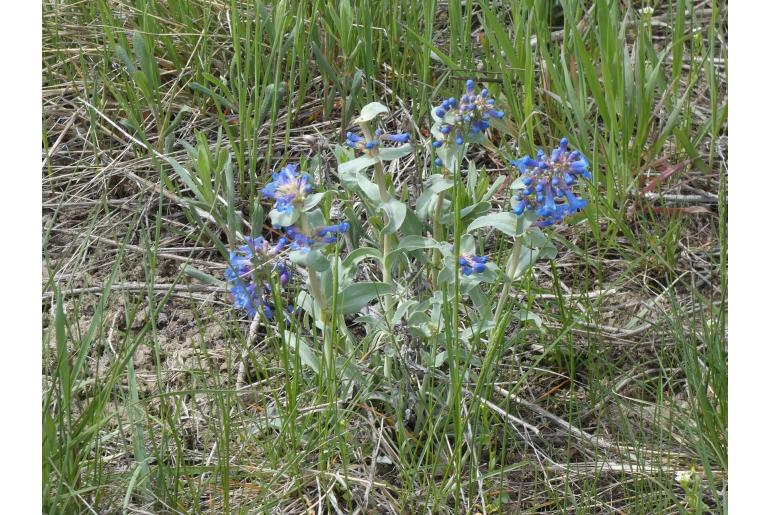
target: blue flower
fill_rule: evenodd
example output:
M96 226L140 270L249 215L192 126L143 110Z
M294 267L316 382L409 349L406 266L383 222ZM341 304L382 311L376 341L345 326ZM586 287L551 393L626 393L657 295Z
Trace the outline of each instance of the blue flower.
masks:
M346 132L346 144L351 148L359 150L373 156L377 154L382 141L387 141L404 144L410 141L410 133L387 134L379 128L374 131L373 140L369 141L363 137L352 132Z
M488 256L465 255L461 255L458 260L458 263L464 275L469 276L474 273L483 273L487 268Z
M333 243L337 241L336 236L334 235L344 233L348 231L351 225L347 222L343 222L335 225L325 226L317 230L318 237L323 237L326 243Z
M338 235L347 232L351 225L347 222L341 222L341 223L322 227L316 230L315 236L309 236L305 234L297 228L293 226L286 228L286 232L289 242L289 249L305 253L310 251L313 246L321 246L336 243L338 239Z
M474 94L474 81L469 79L466 83L466 93L462 95L459 102L453 97L445 100L434 109L433 113L440 121L439 131L441 136L432 143L435 148L439 148L446 142L453 142L458 145L462 145L466 142L469 134L478 134L490 128L489 118L503 119L504 112L494 108L495 99L489 98L489 91L483 88L479 94Z
M311 178L307 173L298 172L295 164L288 164L272 176L273 180L264 187L261 191L264 196L275 200L275 209L280 212L291 213L294 207L303 203L307 194L309 194L313 189Z
M286 232L289 242L290 240L289 248L294 251L309 252L314 242L313 238L303 234L300 230L293 226L286 228Z
M568 138L563 138L558 146L548 156L540 149L535 158L525 156L511 163L521 171L523 187L514 196L513 212L517 215L521 215L527 210L534 211L539 217L535 224L540 227L549 226L561 221L567 216L577 212L586 206L586 201L576 195L573 189L578 184L580 179L591 180L588 161L582 153L576 150L568 152Z
M238 309L244 310L248 317L252 318L256 316L258 308L264 304L263 300L264 292L262 287L255 284L251 269L237 268L231 264L225 271L225 275L233 304Z

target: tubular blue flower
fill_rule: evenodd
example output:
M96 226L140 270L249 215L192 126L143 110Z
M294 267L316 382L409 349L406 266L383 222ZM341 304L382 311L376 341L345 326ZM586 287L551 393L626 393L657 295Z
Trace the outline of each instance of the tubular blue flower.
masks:
M280 212L291 213L294 207L303 203L307 194L311 193L313 189L311 178L307 173L297 172L297 166L293 164L288 164L272 176L273 180L264 187L261 191L264 196L275 200L275 209Z
M467 142L470 134L478 134L490 128L490 118L500 119L504 116L504 112L493 108L495 100L489 97L489 91L483 88L479 94L474 94L475 87L473 80L467 80L466 85L466 93L462 95L459 102L453 97L445 100L433 110L434 116L440 120L439 131L442 137L433 142L433 146L438 149L446 142L452 142L458 145L462 145Z
M337 243L337 235L344 233L348 231L350 227L349 223L345 222L337 224L323 227L317 230L318 237L322 237L322 241L327 244Z
M576 150L568 152L568 138L562 138L559 145L548 156L540 149L536 158L526 156L512 162L519 170L523 176L522 182L524 186L514 195L513 212L517 215L521 215L527 210L533 211L540 217L534 224L541 227L549 226L561 221L567 216L575 213L584 208L588 202L574 194L573 188L578 184L580 179L591 180L588 161L582 153Z
M305 253L310 251L313 246L321 246L329 244L336 243L339 235L348 231L350 227L349 222L341 222L341 223L322 227L316 230L316 234L312 237L305 234L297 228L293 226L286 228L286 232L289 242L289 249Z
M386 134L382 136L382 140L390 141L398 143L406 143L410 141L410 133L401 133L399 134Z
M404 144L410 142L410 133L405 133L389 134L378 128L374 131L373 140L369 141L363 137L352 132L346 132L346 145L351 148L359 150L373 156L378 153L381 143L385 141Z
M481 273L485 271L487 267L486 263L487 263L489 259L488 256L462 255L458 259L458 263L464 275L469 276L474 273Z
M313 238L303 234L300 230L293 226L286 228L286 233L290 243L289 248L294 251L309 252L314 242Z
M317 230L318 236L327 236L332 234L343 233L347 232L351 225L347 222L343 222L334 225L324 226Z

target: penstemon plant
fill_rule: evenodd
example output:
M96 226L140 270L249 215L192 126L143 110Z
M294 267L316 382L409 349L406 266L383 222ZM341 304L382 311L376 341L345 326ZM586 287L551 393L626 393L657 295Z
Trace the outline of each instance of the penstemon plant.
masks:
M288 314L303 320L298 331L312 323L322 331L325 361L330 368L334 362L334 330L341 333L351 352L357 343L350 324L365 327L365 354L382 367L382 377L389 381L394 375L394 359L409 341L432 342L428 353L423 346L419 356L424 367L437 367L449 358L454 381L460 378L460 356L471 356L480 335L488 335L489 346L500 341L510 320L539 322L537 316L525 310L512 314L507 308L511 288L539 258L553 259L557 252L544 230L587 207L580 193L581 183L591 179L587 158L578 150L570 150L566 137L548 154L542 151L513 160L510 205L493 210L492 197L507 178L500 175L493 184L468 155L469 146L478 145L497 151L487 136L491 128L503 129L505 115L486 88L476 92L474 81L467 81L461 98L448 98L432 109L432 143L426 150L434 153L436 170L420 192L399 191L388 171L392 163L413 153L409 132L387 132L381 122L390 110L378 101L365 106L346 135L345 146L336 146L338 189L319 190L311 175L296 164L286 164L261 191L262 197L273 202L268 216L278 237L274 244L258 235L231 249L225 277L235 306L252 318L262 316L266 322L276 316L274 299L291 281L305 279L295 304L281 302ZM498 268L487 249L491 236L489 227L513 239L504 269ZM348 220L332 220L329 213L344 211ZM377 280L360 280L363 265Z

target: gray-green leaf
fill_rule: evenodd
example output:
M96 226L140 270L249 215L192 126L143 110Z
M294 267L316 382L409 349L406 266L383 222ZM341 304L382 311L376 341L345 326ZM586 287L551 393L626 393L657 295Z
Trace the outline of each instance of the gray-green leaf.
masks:
M491 226L510 236L515 237L521 233L520 230L517 217L511 212L501 212L483 216L477 219L468 226L467 233L480 228Z
M322 272L328 269L330 265L328 260L322 253L315 249L313 249L308 252L298 251L293 251L289 253L289 259L294 263L308 268L315 271Z
M392 198L380 205L379 209L385 212L388 218L388 222L386 226L383 230L386 234L391 234L398 230L403 223L406 216L406 212L407 208L405 204L393 198Z
M269 214L273 226L278 226L287 227L292 225L299 219L300 213L298 209L293 209L288 212L283 211L279 211L276 209L272 209Z
M341 293L341 310L343 314L348 315L358 312L372 300L383 296L391 291L390 285L380 282L361 282L355 283L344 289Z
M408 143L403 145L396 147L383 148L379 150L379 158L384 161L394 160L407 155L412 152L412 146Z
M434 239L417 235L409 235L402 238L399 244L398 249L410 251L426 249L439 248L439 243Z
M377 160L372 157L364 155L342 163L338 167L338 171L342 180L350 180L349 176L365 169L375 164Z
M284 331L284 340L299 354L300 361L303 365L307 366L318 374L320 370L320 363L318 357L315 353L305 341L304 339L289 331Z
M333 190L325 190L327 191L312 194L306 197L303 207L303 211L307 211L314 208L316 206L325 198L323 197L334 195L336 192Z
M355 123L360 123L369 121L381 114L385 114L389 112L388 108L382 104L378 102L372 102L363 107L361 111L360 115L355 121Z

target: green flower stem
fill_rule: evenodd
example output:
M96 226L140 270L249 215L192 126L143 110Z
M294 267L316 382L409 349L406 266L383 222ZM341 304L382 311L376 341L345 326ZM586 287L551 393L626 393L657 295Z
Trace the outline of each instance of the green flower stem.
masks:
M329 389L328 393L331 399L333 393L335 372L334 371L334 345L333 334L329 323L331 318L327 301L323 294L317 273L314 269L307 268L311 291L314 301L319 305L321 313L324 359L324 366L328 379ZM312 233L312 229L304 211L300 216L299 222L302 230L309 237ZM333 287L336 289L336 282Z
M384 203L390 198L385 181L385 176L383 166L381 161L377 161L375 168L374 177L379 189L380 197ZM391 251L392 241L391 236L382 232L383 259L387 257ZM382 281L393 289L393 282L390 268L383 263ZM389 293L384 296L385 310L387 316L387 320L390 321L390 316L393 309L393 296Z
M462 441L463 436L462 395L462 377L459 352L462 345L460 338L459 315L459 306L461 301L459 261L461 241L461 212L460 199L461 192L460 183L461 179L460 175L461 157L454 161L453 171L454 194L452 207L454 214L453 232L454 298L452 305L452 338L448 340L452 342L450 349L450 374L453 393L451 406L452 408L455 433L455 446L454 450L455 462L455 470L462 470L462 445L458 443ZM455 499L460 499L460 481L455 481ZM460 156L464 155L465 144L459 152Z
M457 176L467 148L467 145L456 146L452 145L450 153L446 156L448 161L443 165L445 179L450 171L457 188ZM441 218L445 196L445 190L438 193L436 205L433 217L433 236L436 241L441 242L446 241ZM434 288L438 287L437 281L439 272L441 267L441 253L439 249L434 249L432 262L433 268L433 272L432 277ZM449 170L446 163L454 163L453 169Z
M521 235L515 239L514 245L509 258L506 273L508 281L506 281L501 295L499 299L494 318L494 326L496 326L502 315L506 301L508 297L518 262L521 251L522 241L522 237Z
M328 306L326 300L323 295L319 279L315 270L308 268L307 270L312 294L315 300L319 305L321 309L324 325L328 319ZM306 235L311 236L312 234L312 229L305 213L301 213L299 221L302 230Z
M444 241L443 227L441 223L441 216L445 192L441 190L438 194L435 212L433 218L433 236L435 240L439 242ZM441 266L441 253L439 249L434 249L432 263L433 267L432 276L434 287L438 286L437 285L438 274Z
M392 237L383 231L381 235L383 255L382 282L389 286L390 291L393 291L393 281L390 267L386 265L385 260L391 251L392 241ZM381 160L377 159L374 170L374 178L379 190L380 199L383 203L388 201L390 197L386 183L384 168ZM384 308L386 324L391 324L393 309L393 297L391 293L384 294ZM369 122L361 122L359 125L367 141L372 141L374 138ZM385 353L384 360L384 377L390 379L392 365L390 356Z

